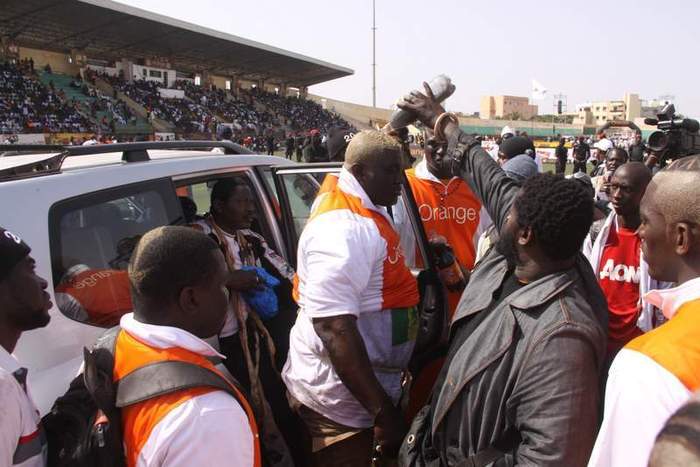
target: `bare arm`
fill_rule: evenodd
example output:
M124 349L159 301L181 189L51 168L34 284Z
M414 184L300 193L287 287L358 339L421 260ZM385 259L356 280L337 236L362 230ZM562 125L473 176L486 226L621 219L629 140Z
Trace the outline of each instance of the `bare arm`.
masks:
M334 368L343 383L353 395L367 410L375 419L375 440L383 447L385 452L391 453L397 450L406 432L401 413L397 410L377 379L371 365L364 342L357 327L355 315L341 315L327 318L313 318L313 325L327 352Z

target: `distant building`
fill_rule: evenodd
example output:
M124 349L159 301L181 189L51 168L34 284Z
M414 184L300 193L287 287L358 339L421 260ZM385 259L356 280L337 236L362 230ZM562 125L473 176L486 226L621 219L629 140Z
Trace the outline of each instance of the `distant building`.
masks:
M479 115L481 119L507 118L517 120L528 120L537 115L538 115L538 106L529 104L529 100L527 97L509 96L502 96L482 96L480 106L480 110Z
M642 104L638 94L625 94L623 99L584 103L576 106L577 113L573 123L590 126L599 126L611 121L622 120L633 121L642 115Z

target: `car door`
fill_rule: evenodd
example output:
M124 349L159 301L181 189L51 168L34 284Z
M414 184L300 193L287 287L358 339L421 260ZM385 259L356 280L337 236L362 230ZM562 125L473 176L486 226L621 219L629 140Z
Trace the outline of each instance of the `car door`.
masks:
M401 244L408 266L413 274L418 280L421 298L419 308L421 320L414 364L421 367L422 356L440 346L446 340L448 324L445 293L436 268L433 254L421 221L416 203L407 180L404 175L402 193L397 204L388 209L389 213L395 221L395 227L401 238ZM322 188L334 186L332 177L337 177L342 167L341 163L315 163L272 167L272 175L279 201L281 222L288 250L296 252L300 236L309 218L313 203ZM293 263L296 269L296 257Z

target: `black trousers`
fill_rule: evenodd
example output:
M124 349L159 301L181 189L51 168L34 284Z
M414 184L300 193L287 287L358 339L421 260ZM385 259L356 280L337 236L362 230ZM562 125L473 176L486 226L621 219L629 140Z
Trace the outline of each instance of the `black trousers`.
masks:
M572 173L580 172L587 173L586 167L586 161L580 161L575 159L573 165L573 171Z

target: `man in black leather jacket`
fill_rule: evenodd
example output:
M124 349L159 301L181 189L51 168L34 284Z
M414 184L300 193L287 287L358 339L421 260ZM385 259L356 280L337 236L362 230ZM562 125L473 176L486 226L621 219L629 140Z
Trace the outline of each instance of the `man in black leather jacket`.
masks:
M417 92L405 97L400 107L414 112L419 120L446 138L455 173L463 177L482 200L500 233L500 241L476 266L452 322L447 360L433 391L431 401L417 416L401 448L400 465L415 466L461 465L586 465L595 439L601 398L600 375L604 364L607 322L607 305L589 265L579 251L592 220L593 204L588 191L578 182L549 174L539 174L530 179L520 188L510 180L474 139L459 129L456 119L445 114L426 86L427 97Z

